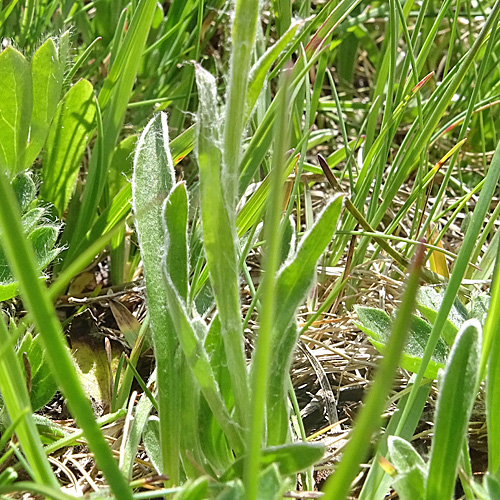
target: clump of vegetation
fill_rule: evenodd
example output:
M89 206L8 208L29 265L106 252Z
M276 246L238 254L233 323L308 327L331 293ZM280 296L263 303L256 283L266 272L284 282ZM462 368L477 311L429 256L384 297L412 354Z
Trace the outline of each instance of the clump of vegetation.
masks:
M30 494L59 499L85 495L91 488L99 498L279 499L299 492L304 497L383 499L393 488L402 499L451 499L458 490L468 499L500 496L496 325L500 306L497 223L500 158L495 110L498 103L499 2L360 1L216 0L41 2L11 0L0 7L0 83L0 301L0 495ZM353 415L344 401L351 390L366 393ZM487 450L478 460L479 439L487 439ZM486 423L480 436L470 420ZM434 422L431 441L428 412Z

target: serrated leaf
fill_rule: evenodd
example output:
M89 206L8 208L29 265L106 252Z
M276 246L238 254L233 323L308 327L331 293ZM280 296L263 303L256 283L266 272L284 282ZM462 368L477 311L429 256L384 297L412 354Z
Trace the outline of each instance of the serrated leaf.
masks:
M391 332L391 318L383 311L379 309L359 306L355 308L360 322L355 323L363 332L367 334L371 343L383 354ZM412 325L403 354L401 358L400 366L405 369L414 373L418 371L423 355L432 327L426 321L416 316L412 316ZM440 339L432 356L425 373L425 377L433 379L437 378L438 370L444 367L447 354L447 347L444 341Z
M0 53L0 83L2 90L2 97L0 101L0 169L8 173L10 178L25 168L25 156L32 112L32 84L30 64L21 53L11 47L8 47Z
M92 85L86 80L81 80L68 91L59 104L47 138L42 169L43 182L41 188L41 197L47 201L53 203L59 215L63 214L67 207L79 172L81 159L95 129L96 107Z

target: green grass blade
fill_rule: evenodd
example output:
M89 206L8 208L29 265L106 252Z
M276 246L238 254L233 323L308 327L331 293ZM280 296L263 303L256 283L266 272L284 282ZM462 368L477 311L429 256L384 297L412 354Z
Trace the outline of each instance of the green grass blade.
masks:
M273 7L276 23L278 34L280 37L284 34L289 27L291 22L292 16L292 0L273 0Z
M133 85L136 78L144 47L150 28L156 6L156 0L140 0L118 55L99 95L98 103L102 111L102 130L98 130L98 144L92 155L83 197L82 205L74 228L70 227L67 233L67 238L70 243L70 250L64 264L68 265L73 255L71 248L80 241L88 226L89 222L93 220L106 183L106 176L121 129Z
M498 418L498 410L500 403L500 338L498 334L498 319L500 316L500 263L497 255L496 268L491 291L491 300L484 328L483 346L480 365L479 382L481 382L486 371L486 365L488 365L486 409L486 414L488 433L488 471L498 479L500 471L500 421Z
M351 484L359 469L359 464L364 460L373 434L378 427L383 409L386 403L386 398L390 390L410 325L407 320L414 310L420 277L420 272L424 259L423 247L419 247L416 257L409 276L405 293L392 327L392 334L386 347L386 351L365 401L364 405L359 414L349 441L344 449L343 456L334 473L328 481L325 490L325 500L343 500L348 494Z
M477 320L470 320L465 323L458 335L449 357L441 381L437 403L433 438L430 456L429 469L426 486L426 500L447 500L453 497L457 473L457 467L463 443L467 433L467 427L476 394L476 383L481 344L481 326Z

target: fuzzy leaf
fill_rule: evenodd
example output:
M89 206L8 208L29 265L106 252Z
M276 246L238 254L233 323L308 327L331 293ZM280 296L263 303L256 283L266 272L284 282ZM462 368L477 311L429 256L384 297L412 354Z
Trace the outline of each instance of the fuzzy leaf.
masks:
M136 220L136 225L144 267L148 305L151 321L157 367L158 401L160 419L162 424L161 429L162 469L167 470L174 480L179 477L180 431L181 427L180 414L180 389L173 381L179 379L172 361L175 357L179 343L175 334L170 313L167 307L168 300L167 291L163 277L165 241L163 222L163 204L175 182L173 162L170 151L167 118L166 113L160 113L153 118L145 128L138 142L134 162L134 171L132 183L133 195L133 208Z
M425 316L431 324L433 323L441 306L444 294L438 292L432 287L422 287L419 291L417 302L417 307L421 314ZM454 304L446 321L441 334L448 345L452 345L456 335L459 329L467 318L467 313L465 309L457 299Z
M426 475L426 466L424 461L410 443L400 437L390 436L388 442L388 446L390 458L392 463L397 470L397 474L392 483L398 494L401 500L420 500L424 498Z
M356 324L363 332L367 334L371 343L383 354L391 332L391 318L383 311L375 308L361 307L355 307L360 321ZM412 321L412 325L403 354L401 359L400 366L409 371L416 373L421 363L421 361L431 330L431 326L425 321L417 316L413 316ZM426 370L425 377L433 379L437 378L438 370L444 367L447 354L447 347L444 341L440 339Z

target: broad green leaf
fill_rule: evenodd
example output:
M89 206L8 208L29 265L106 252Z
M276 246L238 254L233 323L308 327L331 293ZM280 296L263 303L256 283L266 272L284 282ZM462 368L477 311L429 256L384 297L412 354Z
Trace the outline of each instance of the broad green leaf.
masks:
M433 324L441 305L444 295L440 293L433 287L423 287L419 290L417 307L422 314ZM444 338L448 345L452 345L456 335L459 329L467 318L467 312L460 302L456 299L442 330L441 336Z
M263 448L261 455L261 470L272 464L276 464L281 474L284 475L295 474L313 465L321 459L325 451L324 445L319 443L309 443L297 442L295 443ZM245 457L241 457L225 472L221 478L222 481L228 481L237 477L242 477Z
M11 283L6 283L0 278L0 302L8 300L18 295L18 286L17 282ZM0 249L0 276L4 271L4 264L1 262L4 258L3 252Z
M425 478L426 465L423 459L408 441L397 436L390 436L388 440L388 448L392 464L396 467L398 474L404 474L415 468L419 468L422 472Z
M24 337L17 350L19 361L23 367L23 353L26 353L29 363L31 371L31 389L30 398L32 410L35 411L45 406L52 398L57 390L57 385L52 376L50 367L45 359L44 350L39 336L34 337L28 332Z
M222 483L224 489L217 495L216 500L243 500L245 497L245 489L241 480L237 479L226 483Z
M484 480L483 482L487 492L488 492L488 500L500 498L500 483L496 477L488 473L484 476Z
M55 44L53 39L49 38L34 54L31 65L32 73L33 95L33 105L30 134L25 163L26 167L30 167L40 152L45 141L61 95L64 67L64 61L61 61Z
M360 322L356 324L361 330L368 335L370 341L382 354L391 334L391 318L383 311L375 308L361 307L356 307L356 311ZM407 370L415 373L418 371L428 338L432 327L425 320L413 315L411 327L405 348L400 363L401 367ZM447 347L444 341L440 339L425 373L425 377L433 379L437 378L438 370L444 367L447 355Z
M476 384L479 368L481 337L481 326L477 320L473 319L464 323L457 336L447 362L445 370L440 380L434 427L434 435L430 452L429 471L426 486L426 500L447 500L452 498L457 474L457 466L462 447L467 434L467 426L476 396Z
M0 83L2 90L2 97L0 101L0 169L11 177L25 168L25 156L29 132L32 110L32 82L30 64L21 53L11 47L8 47L0 53Z
M144 267L148 305L151 321L157 365L159 414L161 421L160 434L162 455L161 470L169 471L169 475L175 482L179 481L179 464L180 414L178 414L180 401L180 389L174 382L178 376L172 363L178 346L178 341L174 333L170 314L166 307L168 299L163 277L164 232L162 206L174 184L174 169L169 147L168 127L166 114L160 113L151 120L145 128L138 142L134 162L134 171L132 183L133 197L133 208L136 220L136 225Z
M59 104L48 135L42 169L43 182L41 188L41 194L42 198L54 204L59 215L64 214L69 201L79 172L81 159L95 128L96 107L92 85L86 80L81 80L68 91Z
M391 464L396 468L397 474L391 483L396 490L401 500L420 500L424 499L426 475L426 466L424 461L410 443L400 437L390 436L388 442L388 447Z

